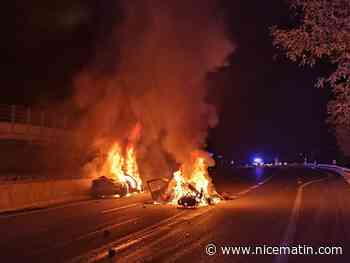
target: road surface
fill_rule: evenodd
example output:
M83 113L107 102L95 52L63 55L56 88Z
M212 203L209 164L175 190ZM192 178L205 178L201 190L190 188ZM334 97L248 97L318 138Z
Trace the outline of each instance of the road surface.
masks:
M119 199L92 200L59 206L47 209L0 215L0 262L162 262L314 262L350 262L350 186L339 176L331 173L302 168L260 169L226 169L215 180L218 190L232 196L234 200L222 202L218 205L194 209L178 209L170 206L149 204L150 197L146 194ZM289 255L278 253L271 254L273 248L287 247L292 250L299 246L311 246L317 254L320 246L324 247L323 254L333 250L333 255ZM245 252L236 250L245 247ZM265 249L265 255L260 255L262 250Z

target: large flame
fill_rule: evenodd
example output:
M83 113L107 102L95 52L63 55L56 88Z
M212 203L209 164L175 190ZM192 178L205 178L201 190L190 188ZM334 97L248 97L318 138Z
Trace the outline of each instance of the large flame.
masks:
M128 145L124 157L122 148L118 142L115 142L110 149L104 166L105 175L123 184L127 184L129 188L140 191L142 190L142 181L140 176L136 159L135 150L134 145Z
M120 145L116 142L111 148L108 153L108 156L106 164L108 167L110 174L108 175L113 175L114 179L122 183L126 183L125 174L123 170L124 162L124 158L123 158L121 149Z
M142 180L139 171L136 156L136 151L135 146L140 136L141 127L140 124L136 124L135 128L132 130L128 139L128 144L125 150L121 147L120 143L116 142L111 146L108 152L107 157L103 169L103 174L123 184L126 184L131 189L141 191L142 189Z
M217 203L219 199L215 190L212 184L211 179L208 172L208 167L212 165L213 161L210 157L204 156L203 157L203 153L197 152L193 152L191 157L189 161L181 166L180 169L173 174L173 177L169 185L169 191L173 192L172 195L171 204L177 205L180 199L187 196L191 197L195 199L199 206L207 205L210 203Z
M133 189L134 188L140 191L141 189L142 191L142 181L139 173L138 166L136 161L135 150L133 146L131 145L130 144L127 148L126 157L125 168L126 174L132 177L135 181L136 185L133 185Z

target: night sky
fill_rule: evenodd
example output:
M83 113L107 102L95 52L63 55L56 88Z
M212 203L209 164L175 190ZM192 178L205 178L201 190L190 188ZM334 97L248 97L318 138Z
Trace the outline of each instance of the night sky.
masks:
M328 90L315 88L314 83L318 76L326 73L329 67L307 68L301 68L285 59L272 45L272 40L269 34L269 27L273 25L288 26L293 24L288 7L283 1L260 1L227 1L228 10L232 35L237 45L237 50L231 59L231 66L223 72L221 78L229 88L224 89L224 97L220 123L218 127L212 131L211 137L216 139L212 144L214 148L239 160L247 160L256 155L260 155L270 160L276 157L287 160L298 160L298 154L305 153L318 159L331 160L337 153L334 139L325 122L326 116L326 104L330 95Z
M335 141L326 124L326 103L330 96L328 90L315 88L314 83L318 76L327 72L327 68L301 68L285 59L272 45L272 40L269 34L269 27L273 25L287 26L292 24L288 8L282 0L229 1L222 1L228 18L229 29L236 46L236 51L230 59L231 65L210 76L216 84L216 88L212 90L212 97L216 99L220 94L220 124L209 134L209 147L214 151L234 160L246 160L255 155L261 155L267 158L278 156L282 159L295 160L300 152L306 152L319 159L331 160L337 152ZM4 40L5 46L3 51L8 64L1 79L1 96L0 103L14 103L27 105L38 104L44 106L50 102L58 103L71 95L71 77L93 59L95 48L110 34L112 27L121 18L117 11L118 7L117 1L58 1L54 5L51 1L33 0L31 1L16 1L15 44Z

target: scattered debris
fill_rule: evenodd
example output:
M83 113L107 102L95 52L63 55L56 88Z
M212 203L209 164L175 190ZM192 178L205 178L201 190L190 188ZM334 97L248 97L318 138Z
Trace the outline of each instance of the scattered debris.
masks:
M167 201L167 197L164 196L164 192L165 193L169 183L169 180L165 178L158 178L154 179L147 181L147 185L150 192L153 200L152 205L154 201L158 203L158 202Z

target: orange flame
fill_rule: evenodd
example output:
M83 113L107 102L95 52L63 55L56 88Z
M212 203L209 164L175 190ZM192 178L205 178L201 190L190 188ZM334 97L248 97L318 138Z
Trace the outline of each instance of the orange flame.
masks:
M175 185L173 189L174 191L174 196L171 202L172 204L177 205L179 199L186 194L186 193L183 186L184 186L184 178L183 178L181 170L179 170L175 172L173 176L173 180L175 181Z
M199 206L208 205L208 200L211 198L213 199L210 201L217 203L220 199L211 197L216 196L216 192L213 186L208 172L208 168L209 164L207 159L196 152L192 153L192 159L187 163L183 164L178 171L173 174L173 178L169 186L171 191L173 191L173 196L170 204L177 205L179 200L179 199L185 196L190 195L196 198Z
M122 168L123 168L124 164L124 159L121 152L121 148L119 144L118 143L114 143L114 144L111 148L108 154L107 163L109 167L109 172L116 178L112 178L122 183L126 183L125 175Z
M128 137L129 142L125 152L123 150L119 143L117 142L114 143L108 152L107 159L104 165L104 170L105 175L111 177L120 183L127 184L129 188L140 191L142 190L142 180L140 175L136 158L135 145L140 136L141 129L141 125L137 124L130 134L129 139Z
M131 145L129 145L127 149L125 166L125 170L126 174L130 176L136 181L136 185L134 186L133 187L140 191L141 189L142 191L142 181L138 170L138 166L136 160L135 151L133 146Z

